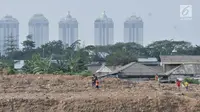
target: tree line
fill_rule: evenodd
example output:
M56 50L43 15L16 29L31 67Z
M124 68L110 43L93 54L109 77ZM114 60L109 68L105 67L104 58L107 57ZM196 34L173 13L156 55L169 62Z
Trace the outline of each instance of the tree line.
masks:
M1 69L6 68L11 74L17 72L13 69L14 67L14 60L25 60L25 64L22 69L22 73L33 74L82 74L84 75L91 74L87 69L86 65L95 62L103 63L104 61L108 65L114 65L112 66L120 65L124 65L137 60L137 58L146 57L155 57L159 60L159 55L200 55L200 45L193 46L190 42L182 41L166 40L156 41L146 46L139 45L133 42L129 43L117 43L113 45L101 46L96 46L90 45L85 47L81 47L80 40L75 41L72 45L66 45L61 42L63 41L52 41L45 44L40 47L35 48L35 44L32 40L32 36L28 35L26 40L22 44L24 49L20 50L16 50L8 52L6 56L1 56L1 63L0 65ZM51 61L54 60L54 62Z

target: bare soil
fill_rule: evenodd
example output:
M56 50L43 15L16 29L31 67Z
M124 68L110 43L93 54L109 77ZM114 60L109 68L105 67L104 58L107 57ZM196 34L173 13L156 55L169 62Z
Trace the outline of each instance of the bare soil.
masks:
M189 91L186 91L184 87L179 92L175 84L159 84L153 81L143 82L134 82L126 81L114 78L107 78L100 80L100 88L98 89L92 87L91 81L91 77L72 76L60 75L12 75L8 76L0 76L0 112L196 112L200 111L200 85L189 85Z

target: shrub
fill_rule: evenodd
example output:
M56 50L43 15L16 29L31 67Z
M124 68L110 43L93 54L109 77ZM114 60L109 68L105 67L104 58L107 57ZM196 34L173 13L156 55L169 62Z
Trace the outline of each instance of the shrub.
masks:
M195 84L200 84L198 79L186 78L184 80L185 83L187 80L188 83Z
M87 70L84 71L79 74L86 77L88 76L91 76L92 74L92 72Z
M16 73L16 70L14 68L8 67L7 72L8 75L12 75Z

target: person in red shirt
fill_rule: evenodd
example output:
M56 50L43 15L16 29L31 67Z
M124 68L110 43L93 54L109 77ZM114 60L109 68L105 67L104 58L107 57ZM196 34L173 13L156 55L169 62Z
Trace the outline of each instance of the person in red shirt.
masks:
M180 92L181 81L177 79L176 84Z

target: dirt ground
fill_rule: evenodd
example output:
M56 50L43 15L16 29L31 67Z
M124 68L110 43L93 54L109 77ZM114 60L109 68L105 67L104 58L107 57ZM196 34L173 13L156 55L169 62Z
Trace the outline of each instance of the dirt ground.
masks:
M153 81L143 82L132 82L118 79L114 78L107 78L100 80L100 89L96 89L91 86L91 77L70 76L58 75L11 75L9 76L0 76L0 112L200 112L200 85L189 85L189 91L187 91L183 88L181 88L181 91L178 91L175 84L159 84Z

